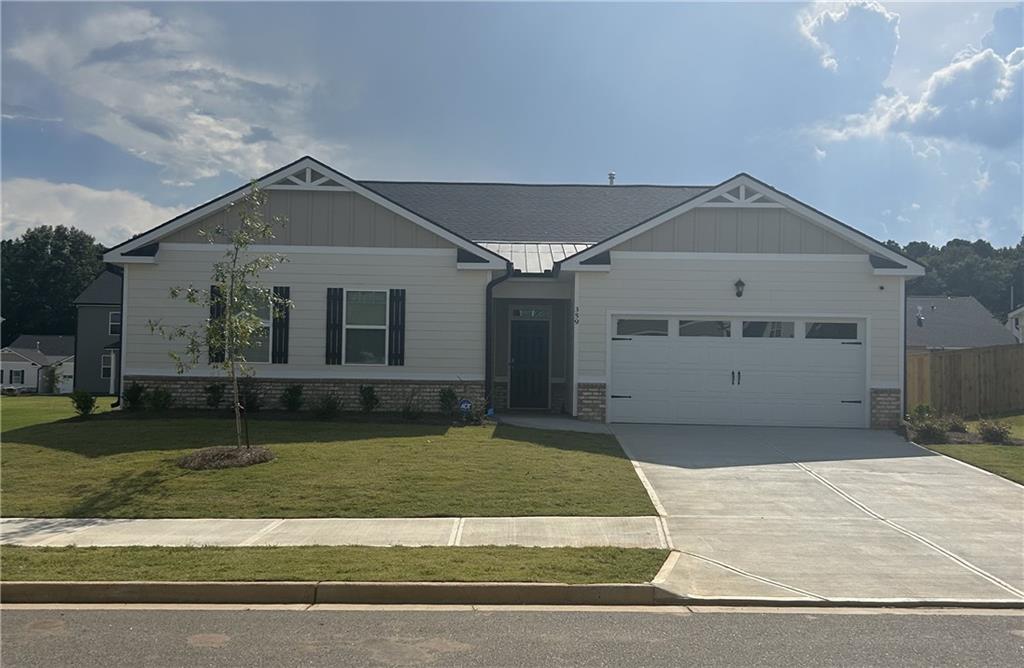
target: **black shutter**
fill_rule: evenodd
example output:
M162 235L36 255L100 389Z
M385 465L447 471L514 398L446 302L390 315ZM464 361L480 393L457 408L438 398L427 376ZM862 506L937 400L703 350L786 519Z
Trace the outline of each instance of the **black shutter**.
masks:
M404 366L405 341L405 311L406 289L390 289L389 303L388 358L388 366Z
M225 343L224 326L225 306L220 288L215 285L211 285L210 290L210 320L212 328L218 333L212 339L219 342L214 346L210 346L209 335L208 338L208 349L209 363L220 363L224 362L225 356Z
M275 303L274 307L272 327L272 345L271 362L275 364L288 364L289 329L290 308L286 306L279 306ZM279 299L286 300L290 299L290 288L285 286L273 286L273 294Z
M342 364L343 358L342 344L343 340L344 314L344 290L340 288L327 288L326 319L326 364Z

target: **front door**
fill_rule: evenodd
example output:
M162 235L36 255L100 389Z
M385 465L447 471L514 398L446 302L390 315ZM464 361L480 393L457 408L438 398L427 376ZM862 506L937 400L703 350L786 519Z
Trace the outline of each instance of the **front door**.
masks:
M549 377L549 322L537 320L512 320L510 336L510 375L509 404L510 408L525 408L544 409L548 408Z

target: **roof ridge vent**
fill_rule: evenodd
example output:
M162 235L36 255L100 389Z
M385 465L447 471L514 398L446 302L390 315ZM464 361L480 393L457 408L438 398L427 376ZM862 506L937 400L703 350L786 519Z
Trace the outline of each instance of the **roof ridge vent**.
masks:
M610 186L614 185L616 174L614 171L609 171L608 174L608 185Z

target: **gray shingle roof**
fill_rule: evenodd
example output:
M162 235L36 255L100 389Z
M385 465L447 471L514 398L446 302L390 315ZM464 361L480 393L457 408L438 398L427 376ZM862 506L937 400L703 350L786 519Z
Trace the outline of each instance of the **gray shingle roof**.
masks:
M121 275L108 269L104 271L95 278L75 300L74 304L107 304L112 305L121 303L122 282Z
M598 185L570 185L362 181L360 183L412 211L471 241L596 243L677 205L706 190L708 186Z
M6 347L42 364L50 364L75 354L75 337L66 335L44 335L22 334ZM39 358L40 352L43 357Z
M973 348L1017 343L1015 337L979 302L973 297L949 297L941 296L929 297L907 296L907 347L948 348ZM923 318L923 322L918 319L919 313Z

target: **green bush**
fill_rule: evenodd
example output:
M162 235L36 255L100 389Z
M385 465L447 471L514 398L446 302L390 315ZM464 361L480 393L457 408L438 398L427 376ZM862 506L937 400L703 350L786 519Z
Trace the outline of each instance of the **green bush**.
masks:
M950 414L952 415L945 416L946 430L950 432L965 433L968 431L966 422L962 416L955 414Z
M364 414L368 414L374 411L380 404L380 400L376 393L375 387L371 385L361 385L359 389L361 409Z
M931 407L925 404L921 404L914 407L908 416L908 421L912 422L924 420L934 417Z
M1011 430L1010 425L1005 422L983 419L978 423L978 433L986 442L996 444L1003 444L1010 442Z
M296 384L288 386L282 393L280 400L282 407L289 412L296 412L300 410L304 404L303 389L302 385Z
M922 444L937 444L944 443L948 440L946 435L947 427L945 420L934 418L915 419L910 423L914 433L914 440Z
M95 408L96 400L89 392L82 390L76 390L70 394L70 399L77 414L81 416L86 417L92 414Z
M124 406L126 410L134 411L141 410L144 406L147 391L145 387L136 382L132 382L129 386L123 393Z
M215 409L220 407L226 387L224 383L212 383L205 386L204 391L206 395L206 405L210 408Z
M157 412L162 412L167 410L174 404L174 397L169 391L163 388L154 388L147 393L145 400L145 405L147 409Z
M439 392L439 405L440 411L444 416L453 416L457 408L458 398L456 392L450 387L444 387Z
M335 394L326 394L316 399L313 403L313 412L316 417L324 419L330 419L335 417L341 412L343 404Z

